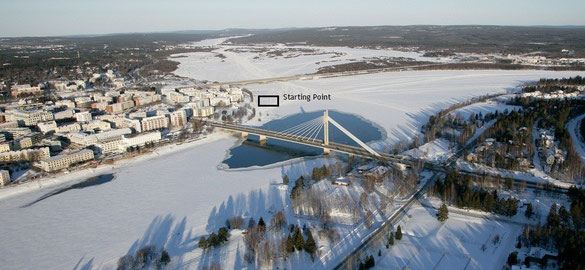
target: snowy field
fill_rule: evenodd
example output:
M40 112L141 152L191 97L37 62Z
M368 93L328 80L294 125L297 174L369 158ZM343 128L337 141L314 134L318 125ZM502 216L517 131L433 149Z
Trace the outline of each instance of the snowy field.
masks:
M210 52L197 52L172 55L172 60L180 63L174 74L185 77L192 77L197 79L223 82L267 78L289 76L315 73L322 67L369 60L393 58L406 58L419 61L434 62L448 62L453 60L423 57L421 52L406 52L391 50L382 50L340 47L287 46L282 44L270 45L258 45L242 46L219 44L227 39L225 38L196 42L192 46L213 46L217 48Z
M382 257L378 257L375 250L376 269L402 269L406 267L413 270L436 269L447 269L451 270L460 269L501 269L514 246L517 237L523 228L519 225L511 224L496 221L450 213L447 221L443 223L436 220L436 213L434 209L424 208L418 204L408 211L407 216L399 224L402 228L404 238L388 249L382 248ZM500 239L498 243L493 242L497 235ZM481 249L485 244L485 250Z
M544 77L549 78L567 77L585 74L582 72L520 71L415 71L411 72L394 72L344 77L340 77L306 81L295 81L246 86L256 95L263 94L331 94L331 101L285 101L281 99L280 108L258 108L258 118L248 124L259 125L271 119L305 111L312 111L328 109L338 110L342 112L356 114L381 126L387 133L388 137L386 142L373 146L381 149L396 141L409 139L418 134L422 125L428 120L429 116L454 103L466 100L471 97L496 93L504 93L509 90L514 90L516 86L524 82L537 80ZM488 112L497 108L489 104L479 105Z
M489 100L485 102L480 102L469 105L459 109L454 110L451 114L455 116L458 116L465 120L468 120L471 114L480 114L485 115L489 113L495 113L496 111L501 113L507 110L510 111L516 110L517 111L521 109L521 106L508 105L504 103L505 101Z

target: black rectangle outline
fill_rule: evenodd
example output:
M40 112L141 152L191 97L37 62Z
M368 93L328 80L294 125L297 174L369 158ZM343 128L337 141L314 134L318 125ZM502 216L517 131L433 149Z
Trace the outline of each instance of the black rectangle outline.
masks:
M258 103L258 107L279 107L279 95L258 95L257 97ZM277 104L275 105L261 105L260 99L264 97L265 98L276 98L277 102Z

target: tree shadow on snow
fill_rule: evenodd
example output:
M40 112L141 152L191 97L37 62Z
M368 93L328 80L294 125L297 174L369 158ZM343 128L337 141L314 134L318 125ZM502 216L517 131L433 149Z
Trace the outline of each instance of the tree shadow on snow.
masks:
M73 269L76 270L89 270L94 268L93 265L94 258L89 259L87 262L83 263L82 262L84 261L85 257L82 257L74 267Z
M275 213L284 209L284 204L279 185L271 185L267 191L260 189L250 191L247 195L240 193L235 198L230 195L226 201L222 202L219 208L215 207L211 210L206 228L209 233L215 232L220 228L226 226L226 220L234 216L241 216L247 218L253 217L257 222L261 216L266 221L270 220L271 216Z
M184 217L180 220L175 219L172 215L168 214L169 215L155 217L141 238L137 239L128 250L127 254L134 256L139 249L151 245L165 249L173 259L178 258L177 265L182 265L182 258L184 254L191 251L197 247L191 230L187 230L186 225L186 217Z

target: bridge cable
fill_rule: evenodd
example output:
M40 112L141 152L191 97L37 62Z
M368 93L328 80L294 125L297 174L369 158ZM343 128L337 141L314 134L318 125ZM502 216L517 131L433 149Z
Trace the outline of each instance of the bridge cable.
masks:
M316 142L315 141L318 137L318 136L323 128L324 126L325 125L320 125L314 136L314 138L312 138L312 142ZM313 137L313 136L314 135L310 136Z
M313 129L318 127L321 123L317 121L315 121L312 125L308 127L304 130L296 135L295 137L298 138L304 137L310 133Z
M317 123L314 122L312 121L310 122L308 122L304 125L300 127L299 127L293 131L291 131L287 134L284 134L284 136L289 137L295 137L300 134L305 132L306 130L310 128Z
M313 125L318 119L319 118L306 122L300 124L287 129L280 132L278 133L285 136L290 137L291 134L294 135L308 127Z
M298 125L291 127L280 132L277 133L287 136L286 135L293 133L293 131L301 130L302 129L306 126L311 125L314 120L317 120L315 119L310 121L302 123Z
M315 136L315 132L321 129L320 127L324 124L323 123L319 123L319 124L314 127L314 128L310 130L309 134L307 134L306 139L306 141L312 140L313 136Z

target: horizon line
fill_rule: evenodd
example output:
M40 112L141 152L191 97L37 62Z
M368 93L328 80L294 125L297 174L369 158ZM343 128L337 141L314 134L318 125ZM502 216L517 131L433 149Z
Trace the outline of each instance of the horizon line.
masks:
M179 34L187 32L202 32L201 35L205 32L211 33L216 32L233 31L237 30L246 31L259 31L282 30L305 29L327 28L336 27L397 27L420 26L439 26L443 27L456 26L469 26L516 27L527 27L562 28L585 28L585 25L560 25L546 24L540 25L536 24L532 25L491 24L413 24L399 25L341 25L319 26L295 27L297 26L270 28L244 28L234 27L219 29L199 29L177 30L146 31L126 32L95 33L81 34L53 35L34 35L12 36L0 36L0 39L38 38L89 38L110 36L119 35L146 34Z

